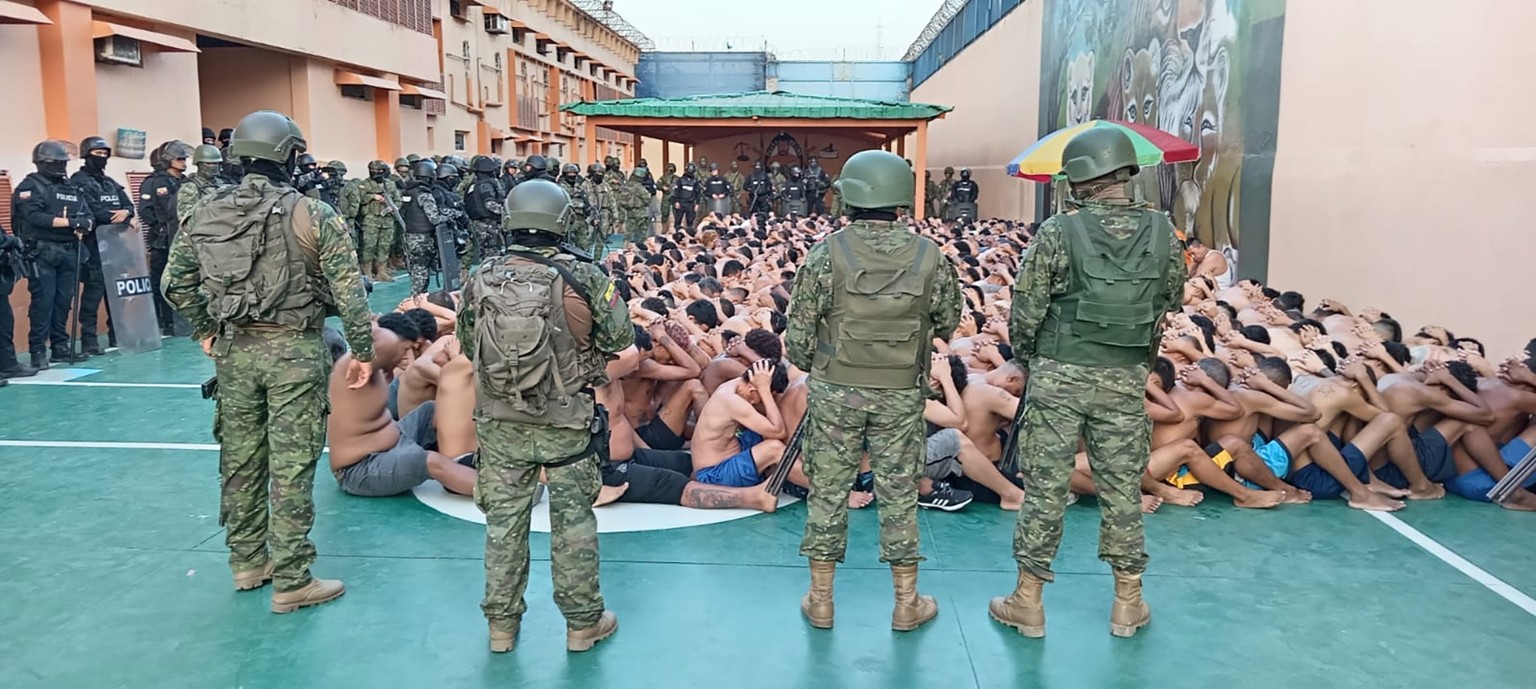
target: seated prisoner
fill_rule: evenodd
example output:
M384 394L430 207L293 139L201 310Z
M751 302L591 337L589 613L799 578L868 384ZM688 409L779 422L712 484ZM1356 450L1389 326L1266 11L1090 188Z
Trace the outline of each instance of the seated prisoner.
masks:
M692 448L692 462L695 480L719 486L744 487L762 484L764 473L776 465L782 457L789 433L775 397L784 393L788 385L788 370L782 362L763 360L756 363L732 384L724 384L710 396L697 422Z

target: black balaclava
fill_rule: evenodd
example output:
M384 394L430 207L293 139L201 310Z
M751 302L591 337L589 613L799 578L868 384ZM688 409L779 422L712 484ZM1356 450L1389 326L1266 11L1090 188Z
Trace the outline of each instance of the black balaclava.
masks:
M104 173L105 168L109 160L110 156L95 156L88 153L85 157L84 164L87 169L96 174L100 174Z
M62 181L66 176L66 167L67 163L64 161L44 161L36 164L39 174L54 181Z
M247 158L242 159L245 174L254 174L266 177L274 182L285 184L290 184L295 170L296 153L291 153L286 164L263 159Z

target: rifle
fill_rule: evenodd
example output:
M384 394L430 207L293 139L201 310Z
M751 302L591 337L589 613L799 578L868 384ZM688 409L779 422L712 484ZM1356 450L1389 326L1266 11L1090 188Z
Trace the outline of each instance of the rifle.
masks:
M1025 400L1022 395L1018 401L1017 409L1011 424L1008 437L1003 449L1003 454L1000 460L999 468L1004 477L1011 482L1015 481L1015 476L1018 471L1018 443L1026 408Z
M1501 504L1507 500L1513 493L1521 488L1536 472L1536 448L1534 448L1525 455L1521 461L1512 467L1508 474L1495 485L1487 494L1490 501Z
M766 484L764 489L771 495L778 496L788 475L794 463L800 457L803 437L807 423L803 418L787 442L780 460Z

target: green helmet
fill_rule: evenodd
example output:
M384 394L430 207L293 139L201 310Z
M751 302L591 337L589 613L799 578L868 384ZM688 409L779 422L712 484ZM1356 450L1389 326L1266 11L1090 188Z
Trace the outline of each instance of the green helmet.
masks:
M413 162L406 158L402 157L397 159L394 163L393 168L397 169L402 167L409 168Z
M866 150L851 156L843 167L838 180L833 185L846 206L864 209L886 209L913 206L915 201L916 179L914 172L901 157L889 152L878 150Z
M341 175L345 175L348 171L345 163L339 160L332 160L324 165L323 167Z
M301 130L291 118L278 112L267 110L261 110L247 115L237 124L231 136L229 151L234 158L250 158L281 163L287 163L295 153L307 149L307 143Z
M1080 183L1106 176L1126 168L1132 177L1140 171L1134 144L1129 136L1119 129L1108 127L1096 127L1083 132L1072 138L1062 150L1063 170L1069 182Z
M562 187L546 179L534 179L519 184L510 191L505 200L506 228L513 230L538 230L562 236L566 235L566 221L569 211L570 197Z
M377 160L377 159L370 162L367 167L370 175L382 174L387 175L390 170L389 166L382 160Z
M551 171L557 171L562 168L561 161L555 157L547 157L546 163L547 165L547 169Z
M224 161L223 156L217 147L207 144L202 144L195 148L190 161L195 165L212 164L218 164Z
M413 165L422 159L420 155L412 153L406 156L407 163Z

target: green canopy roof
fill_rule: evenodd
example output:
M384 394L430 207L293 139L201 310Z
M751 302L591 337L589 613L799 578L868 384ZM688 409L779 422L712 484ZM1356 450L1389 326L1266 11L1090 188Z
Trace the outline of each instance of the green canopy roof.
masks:
M952 110L949 106L798 94L780 91L757 91L731 94L703 95L678 98L648 98L568 103L561 106L561 110L584 116L603 116L649 118L706 119L766 118L900 120L930 120Z

